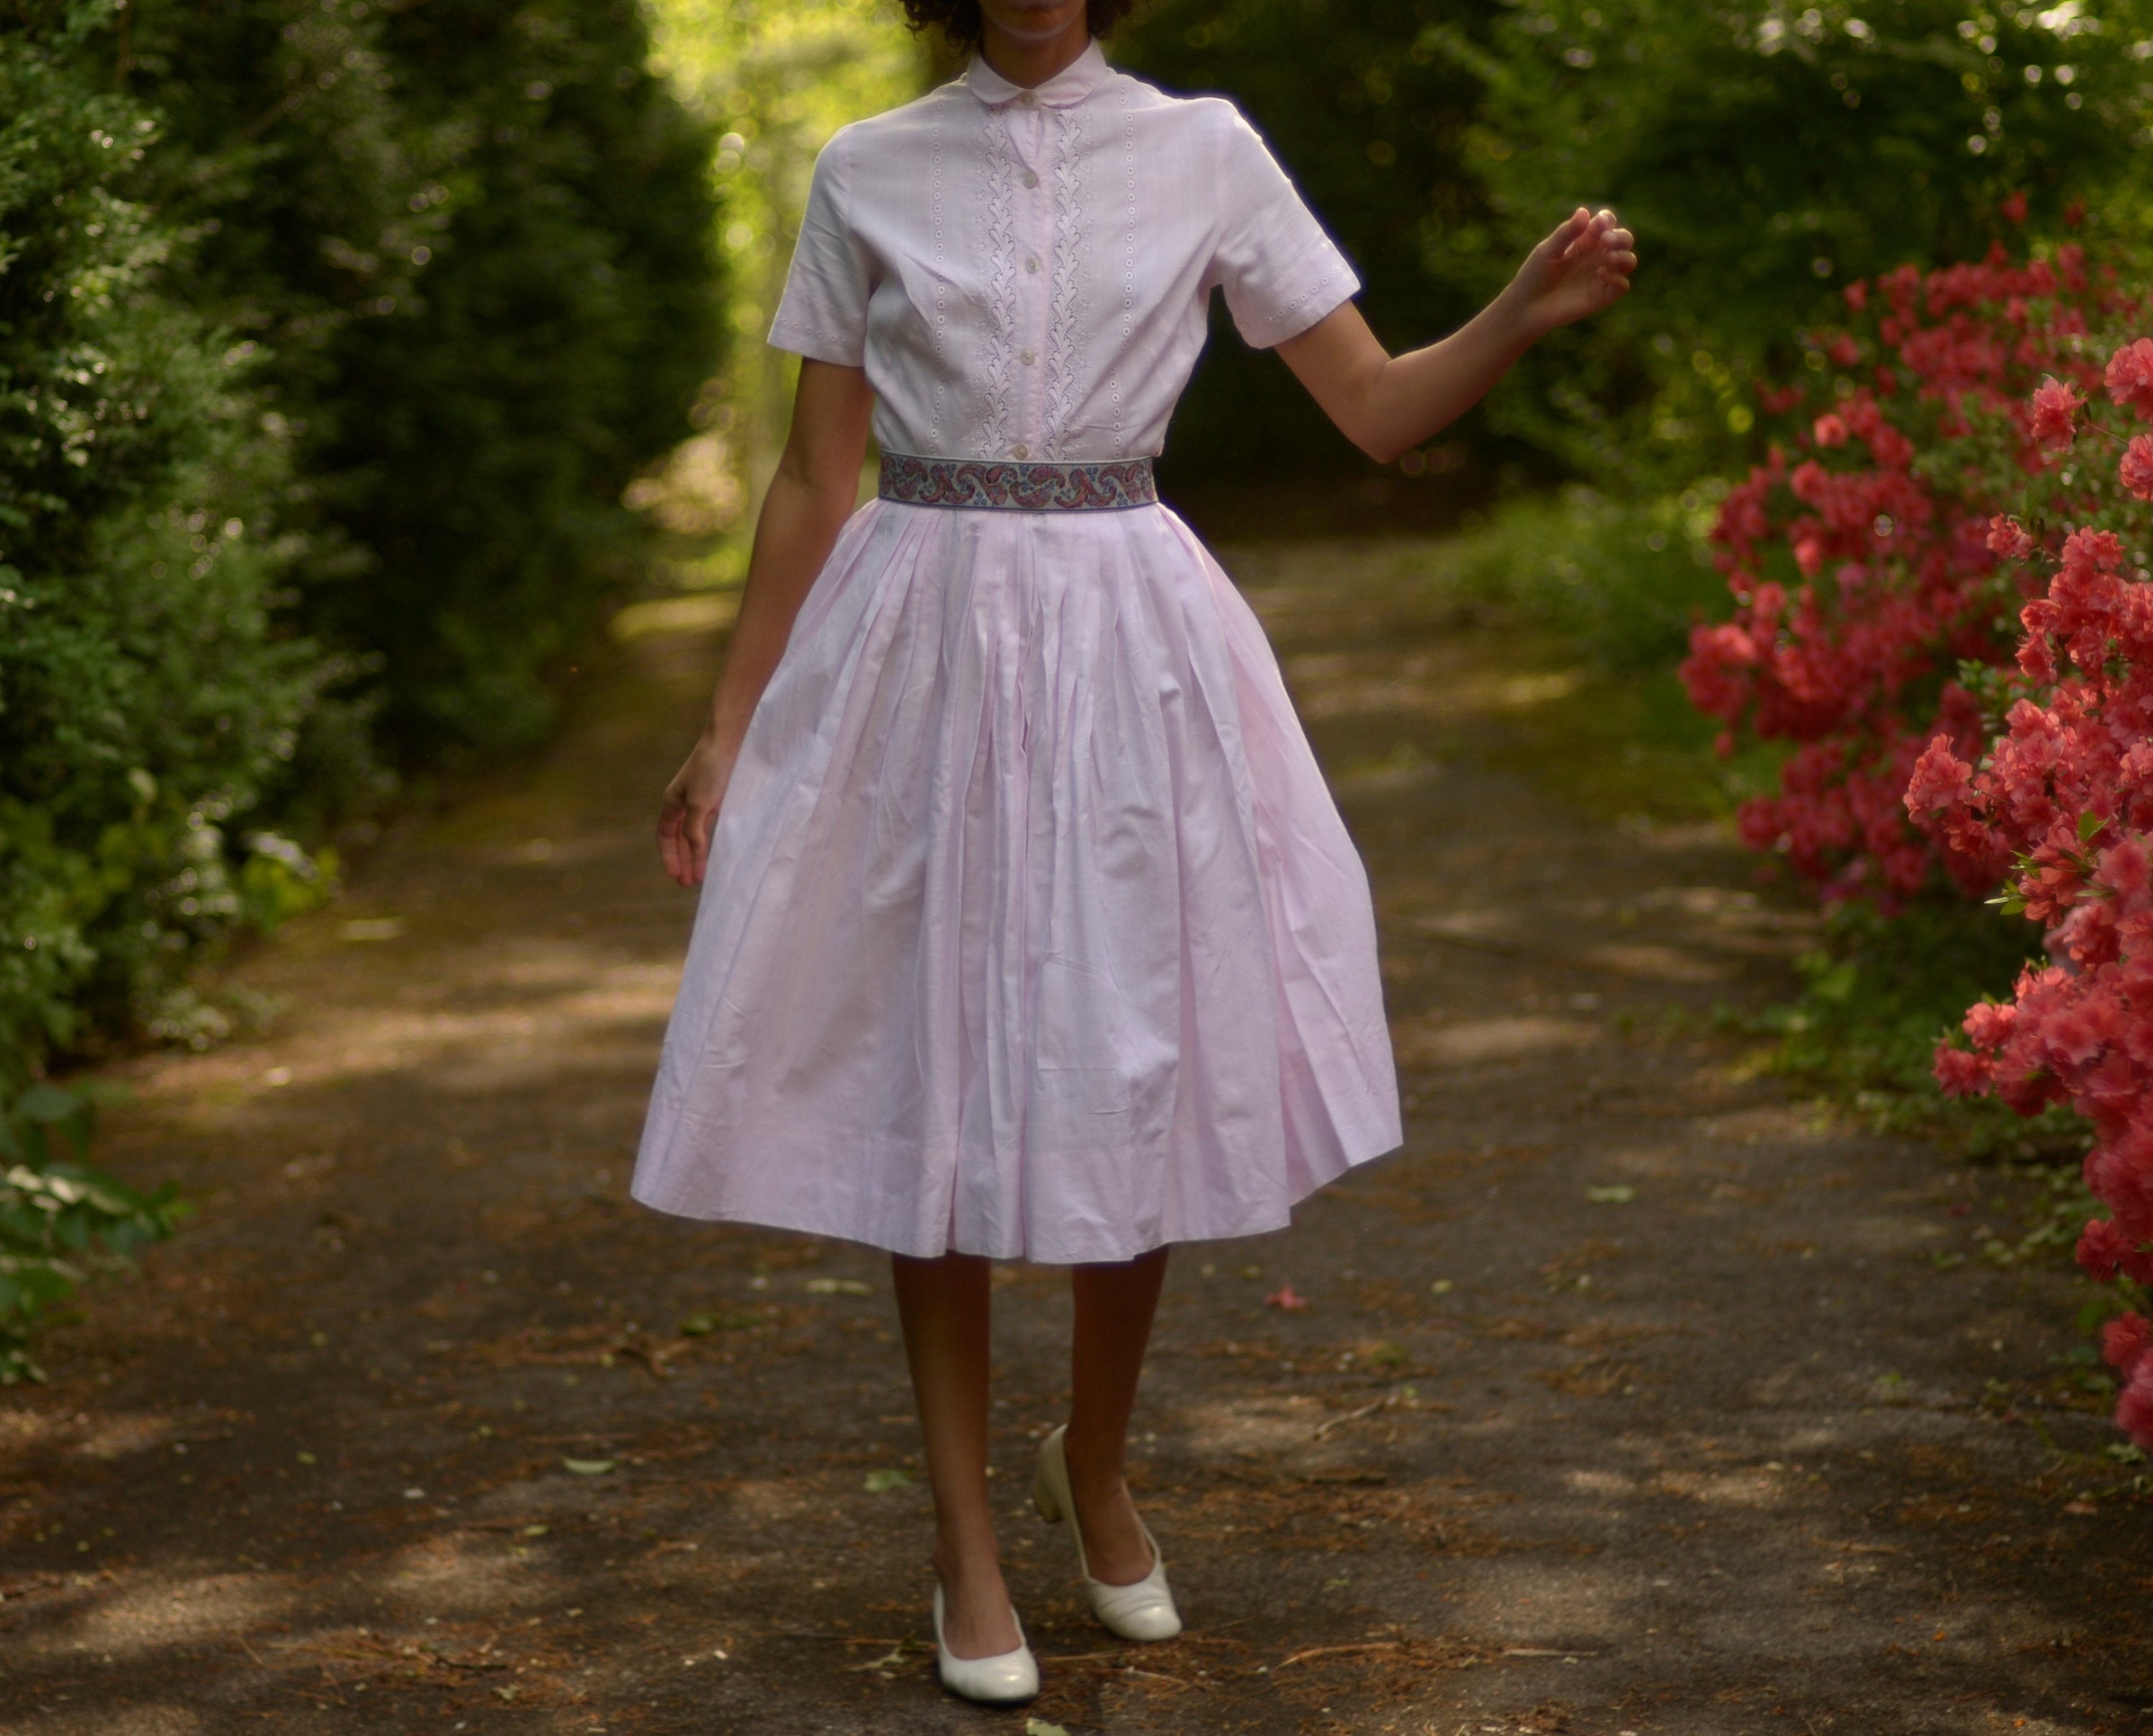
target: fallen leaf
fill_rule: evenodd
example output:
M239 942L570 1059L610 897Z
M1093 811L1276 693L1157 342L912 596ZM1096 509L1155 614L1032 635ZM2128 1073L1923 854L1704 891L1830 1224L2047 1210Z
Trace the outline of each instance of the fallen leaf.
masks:
M1585 1192L1589 1202L1601 1204L1628 1204L1636 1199L1636 1188L1626 1184L1613 1184L1604 1186L1588 1186Z
M1028 1718L1026 1727L1026 1736L1070 1736L1065 1727L1038 1718Z
M1264 1298L1265 1304L1288 1311L1298 1311L1309 1306L1308 1300L1297 1295L1289 1281L1280 1290Z
M1439 1279L1433 1281L1431 1286L1432 1293L1438 1296L1446 1295L1454 1288L1454 1280L1448 1279Z
M810 1294L865 1296L873 1294L873 1286L859 1280L833 1278L817 1278L807 1280L805 1287Z
M522 1535L527 1537L539 1537L547 1534L549 1529L545 1524L530 1524L522 1528Z
M606 1474L615 1468L617 1461L613 1459L583 1459L564 1458L562 1462L564 1468L572 1474L583 1476L596 1476Z
M298 1463L306 1465L315 1465L318 1462L317 1456L311 1452L302 1450L297 1453Z
M2099 1509L2095 1503L2083 1499L2075 1499L2064 1505L2062 1510L2064 1514L2077 1516L2089 1516L2097 1515Z
M869 1471L864 1478L864 1488L868 1492L878 1494L911 1485L914 1480L910 1474L901 1469L889 1468Z

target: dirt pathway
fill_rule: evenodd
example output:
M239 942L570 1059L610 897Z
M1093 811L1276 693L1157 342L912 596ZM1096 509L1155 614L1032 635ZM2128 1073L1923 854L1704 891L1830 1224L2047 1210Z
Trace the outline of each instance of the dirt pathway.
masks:
M1083 1619L1065 1540L1021 1510L1030 1441L1057 1416L1066 1301L1055 1272L1000 1271L999 1440L1012 1580L1050 1683L1031 1716L1077 1732L2093 1733L2145 1727L2153 1517L2059 1371L2070 1345L2061 1274L1935 1263L2008 1217L2012 1184L1813 1117L1699 1016L1783 992L1800 920L1747 892L1748 865L1713 833L1584 821L1515 773L1517 719L1564 687L1412 576L1409 547L1300 546L1239 555L1377 879L1411 1145L1311 1204L1291 1234L1188 1250L1173 1267L1142 1418L1138 1480L1192 1625L1175 1645L1124 1648ZM646 812L700 704L713 640L673 633L627 647L542 767L377 851L339 905L296 925L240 973L288 1006L267 1040L134 1067L142 1100L109 1126L108 1161L141 1180L176 1175L204 1206L181 1240L48 1341L53 1384L0 1396L0 1731L65 1736L226 1736L233 1732L848 1733L1026 1728L942 1697L926 1652L925 1499L882 1263L861 1250L668 1221L624 1204L624 1179L690 911L651 863Z

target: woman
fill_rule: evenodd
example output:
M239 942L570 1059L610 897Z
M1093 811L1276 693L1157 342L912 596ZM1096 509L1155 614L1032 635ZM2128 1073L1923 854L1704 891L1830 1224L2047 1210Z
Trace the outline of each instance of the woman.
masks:
M1037 1692L1037 1670L1004 1587L987 1495L989 1260L1069 1264L1075 1302L1071 1416L1041 1446L1034 1494L1043 1517L1069 1517L1094 1612L1124 1637L1161 1640L1180 1630L1161 1556L1123 1482L1124 1441L1169 1244L1280 1228L1298 1199L1401 1139L1367 884L1254 617L1200 543L1153 494L1149 463L1202 344L1209 292L1220 287L1243 338L1278 352L1350 440L1387 462L1465 411L1539 336L1623 294L1636 258L1611 213L1578 211L1536 248L1497 302L1443 343L1392 359L1349 300L1360 284L1246 122L1224 101L1174 99L1108 67L1097 43L1128 0L905 0L910 18L976 51L963 76L916 102L842 130L821 155L771 343L803 357L791 435L761 512L740 612L704 734L665 794L659 838L668 871L704 892L636 1172L635 1197L663 1210L832 1235L888 1250L934 1502L938 1673L969 1698L1014 1703ZM883 456L879 498L852 510L871 425Z

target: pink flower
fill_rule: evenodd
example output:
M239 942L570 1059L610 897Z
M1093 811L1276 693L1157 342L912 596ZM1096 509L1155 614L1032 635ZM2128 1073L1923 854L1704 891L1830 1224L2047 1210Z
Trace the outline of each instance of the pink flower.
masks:
M2119 1397L2115 1415L2117 1424L2140 1447L2153 1451L2153 1368L2141 1359L2139 1373L2133 1377Z
M2117 349L2110 359L2105 373L2105 384L2112 400L2121 406L2135 409L2140 416L2153 420L2153 339L2141 338Z
M2034 545L2032 537L2015 517L1998 514L1991 517L1986 545L1991 551L2006 560L2023 559L2032 552Z
M1943 1095L1950 1098L1983 1095L1993 1087L1994 1063L1981 1056L1946 1045L1938 1046L1934 1061L1934 1072Z
M2076 1250L2077 1264L2096 1281L2106 1282L2113 1279L2126 1255L2131 1251L2130 1245L2112 1219L2090 1219L2083 1229Z
M2023 191L2015 191L1998 203L1998 209L2000 215L2014 224L2023 223L2028 216L2028 201Z
M2014 1005L1982 1001L1968 1010L1962 1021L1962 1028L1976 1047L1982 1049L1998 1048L2008 1041L2015 1029L2018 1008Z
M2094 878L2125 902L2145 893L2149 882L2149 867L2145 850L2138 840L2125 838L2105 851Z
M2064 576L2081 578L2092 573L2115 573L2122 565L2125 552L2120 538L2112 532L2081 527L2069 533L2064 542L2061 558Z
M2049 374L2031 395L2031 431L2034 439L2044 446L2058 447L2069 445L2075 437L2074 416L2085 400L2073 388Z
M1265 1298L1265 1304L1286 1311L1293 1311L1305 1309L1309 1306L1307 1299L1298 1296L1289 1282L1279 1291Z
M1953 755L1949 736L1939 735L1929 743L1915 766L1903 798L1906 812L1914 816L1932 812L1967 801L1974 794L1971 780L1974 767Z
M2153 1322L2135 1313L2126 1313L2108 1322L2102 1333L2102 1352L2108 1363L2127 1378L2148 1350L2153 1347Z
M2153 435L2140 435L2130 439L2119 466L2120 479L2126 490L2141 500L2153 501Z
M1827 413L1816 419L1812 430L1815 443L1821 447L1838 447L1846 444L1849 433L1845 422L1836 414Z

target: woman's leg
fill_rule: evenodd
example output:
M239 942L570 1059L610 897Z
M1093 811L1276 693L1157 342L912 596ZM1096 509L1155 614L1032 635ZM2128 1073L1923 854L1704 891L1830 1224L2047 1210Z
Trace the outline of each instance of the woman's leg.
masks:
M1002 1576L990 1507L986 1478L990 1357L990 1268L984 1258L953 1253L930 1260L893 1255L893 1285L919 1417L937 1520L933 1560L944 1591L944 1639L952 1654L965 1658L996 1656L1021 1643Z
M1146 1576L1153 1564L1124 1479L1127 1433L1169 1251L1162 1247L1127 1263L1076 1265L1071 1270L1075 1314L1072 1344L1072 1404L1064 1447L1073 1501L1092 1577L1108 1584L1131 1584Z

